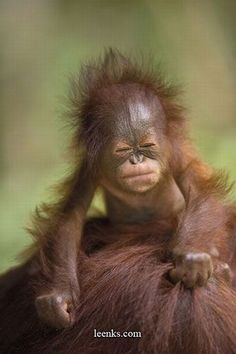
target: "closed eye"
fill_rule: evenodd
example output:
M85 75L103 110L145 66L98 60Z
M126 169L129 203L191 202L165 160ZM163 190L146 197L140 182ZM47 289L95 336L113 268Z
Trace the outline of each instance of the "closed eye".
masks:
M116 154L118 152L127 152L131 150L131 148L127 147L123 147L125 148L119 148L115 150Z
M146 148L155 146L157 144L151 143L147 143L140 146L142 148Z

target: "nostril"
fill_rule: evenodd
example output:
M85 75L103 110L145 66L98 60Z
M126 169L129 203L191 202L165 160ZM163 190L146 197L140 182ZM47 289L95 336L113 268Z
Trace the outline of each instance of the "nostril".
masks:
M143 162L144 157L143 154L139 154L138 157L140 163Z
M132 153L130 156L129 160L131 164L137 164L142 162L144 157L142 154L136 154Z
M129 160L131 164L137 164L139 161L136 155L132 153L130 156Z

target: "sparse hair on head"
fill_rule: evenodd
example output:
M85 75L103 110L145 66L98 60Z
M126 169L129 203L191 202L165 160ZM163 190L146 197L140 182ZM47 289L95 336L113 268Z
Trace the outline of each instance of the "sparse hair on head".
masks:
M155 70L152 64L146 65L144 61L140 62L122 54L116 49L109 48L105 51L103 56L98 59L82 65L79 75L75 76L71 79L71 88L69 96L70 112L70 120L75 131L74 138L74 146L79 147L84 146L91 161L95 161L103 145L106 144L108 137L103 129L105 117L100 113L102 108L101 92L105 90L108 92L106 100L112 99L109 95L109 89L116 84L122 91L122 87L132 84L136 84L140 88L144 90L149 91L158 98L164 111L168 129L173 129L176 121L179 124L184 122L183 115L183 109L176 99L179 92L178 88L164 80L159 68Z

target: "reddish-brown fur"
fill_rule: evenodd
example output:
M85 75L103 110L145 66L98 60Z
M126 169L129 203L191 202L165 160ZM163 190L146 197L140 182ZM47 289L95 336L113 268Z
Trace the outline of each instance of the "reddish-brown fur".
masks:
M236 354L236 294L232 287L225 282L221 273L216 272L205 287L188 290L179 284L174 286L168 279L168 270L173 267L167 248L175 226L175 220L145 225L141 227L113 228L107 220L94 220L87 224L85 231L87 241L84 246L89 256L84 255L80 267L83 275L81 285L81 301L76 311L76 322L73 328L60 331L47 328L39 322L34 305L34 284L40 286L38 274L30 274L30 266L23 267L21 275L18 269L16 276L9 273L1 279L0 306L0 349L2 353L42 353L49 354L53 353L110 354L121 354L125 353L136 354ZM94 329L102 331L142 331L142 338L93 338Z
M63 282L68 277L62 271L68 272L73 265L61 250L67 243L72 245L69 251L70 255L78 244L74 240L80 232L76 232L81 222L77 220L81 210L76 211L77 205L82 204L81 196L86 184L95 183L100 167L100 156L109 136L105 136L110 122L101 115L106 109L104 102L109 102L113 93L109 88L112 84L116 83L124 85L131 82L141 85L155 94L160 101L165 113L165 133L169 148L168 167L185 198L185 202L191 205L181 218L173 241L172 248L176 246L193 250L211 253L212 247L216 247L220 254L223 261L229 261L230 253L225 247L221 250L222 239L229 237L228 229L233 207L225 201L228 193L227 179L221 173L216 173L201 160L194 150L189 140L184 111L177 101L178 91L174 87L164 81L159 74L151 70L145 70L139 65L133 63L115 51L109 51L101 62L84 65L79 79L74 79L70 96L70 116L74 129L73 150L75 154L75 160L72 173L58 186L58 198L54 204L44 205L36 211L34 221L34 228L30 231L36 240L34 245L39 252L38 260L41 269L45 269L44 276L49 288L52 284L52 280L55 275L59 276L58 283ZM83 158L83 176L79 172L81 168L79 161L82 153ZM191 220L189 220L189 208L191 208ZM218 227L218 222L225 225L221 228ZM44 248L51 250L45 253ZM76 259L76 254L72 258Z
M147 73L118 54L110 52L102 65L92 66L84 69L84 83L74 81L74 89L71 97L75 131L74 147L76 152L74 172L60 186L56 204L43 206L35 216L35 226L31 232L35 238L33 255L29 257L28 264L6 275L0 281L1 288L0 297L0 349L5 353L25 353L27 347L27 353L56 353L108 354L112 353L195 354L236 354L236 296L230 281L230 272L223 265L229 263L235 277L236 260L235 249L236 214L234 205L227 202L228 189L226 179L213 171L201 161L192 148L187 135L183 110L176 101L176 92L162 81L158 75ZM175 217L150 221L145 224L124 226L111 224L108 220L94 220L87 223L84 231L80 250L74 247L78 224L74 212L79 196L79 182L82 186L89 176L99 174L100 155L107 137L101 134L100 130L106 132L103 121L96 119L97 104L101 99L109 101L109 88L111 84L134 82L152 91L159 99L166 115L165 135L169 146L168 167L185 198L186 206L184 213ZM35 296L53 288L56 273L56 286L63 288L70 283L71 291L78 295L79 290L74 282L77 273L80 281L80 297L76 304L75 325L71 329L57 332L44 326L38 319L34 305ZM213 273L206 286L192 289L185 289L180 283L173 285L170 281L169 271L173 269L175 259L172 252L176 249L180 252L202 252L211 254L214 268ZM142 331L142 338L125 340L93 338L93 328L99 330ZM82 152L85 159L86 174L79 180L78 152ZM63 252L66 242L73 242L68 254ZM83 117L79 127L78 117Z

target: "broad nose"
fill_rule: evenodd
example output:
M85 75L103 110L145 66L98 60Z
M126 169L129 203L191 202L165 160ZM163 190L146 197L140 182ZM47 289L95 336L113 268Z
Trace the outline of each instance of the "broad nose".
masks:
M144 158L143 154L138 153L136 154L132 153L129 158L130 163L135 165L136 164L141 163L143 162L143 158Z

